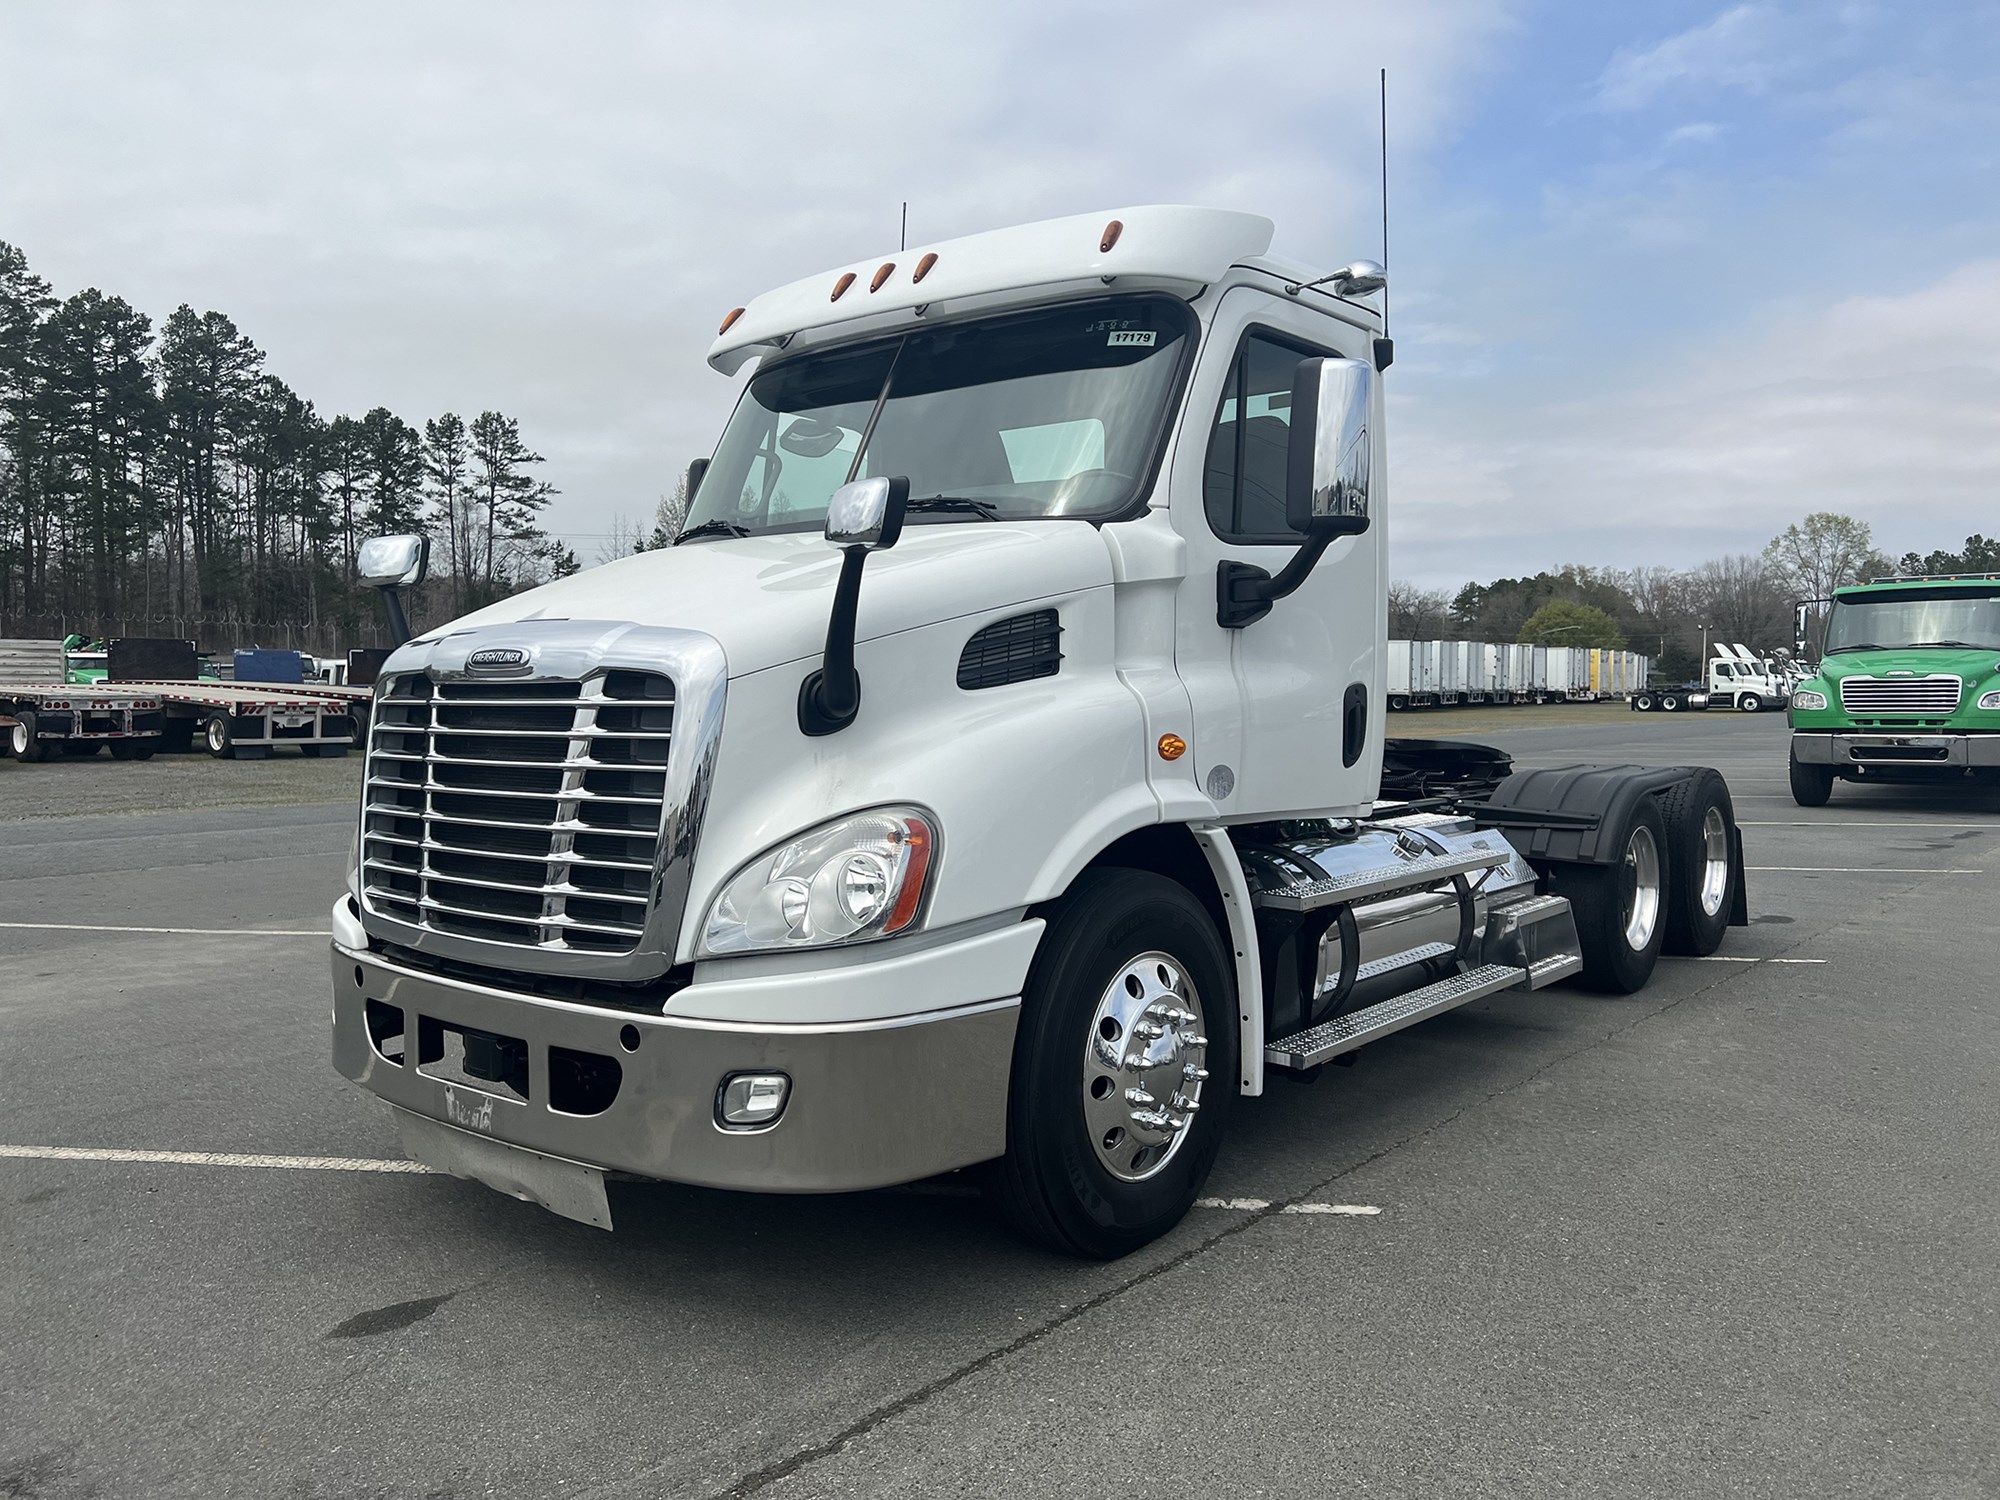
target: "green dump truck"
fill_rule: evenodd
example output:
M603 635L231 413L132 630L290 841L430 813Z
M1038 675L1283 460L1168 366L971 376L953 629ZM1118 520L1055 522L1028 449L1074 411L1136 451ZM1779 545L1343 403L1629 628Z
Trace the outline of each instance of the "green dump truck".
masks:
M1789 700L1791 791L1799 806L1824 806L1836 781L1941 781L1964 785L2000 786L2000 574L1888 578L1837 590L1830 603L1819 669L1794 687Z

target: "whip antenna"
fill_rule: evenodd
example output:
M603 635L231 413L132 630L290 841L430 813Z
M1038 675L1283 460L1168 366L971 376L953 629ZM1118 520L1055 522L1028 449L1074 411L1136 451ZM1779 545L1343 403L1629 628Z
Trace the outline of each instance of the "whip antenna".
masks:
M1387 140L1386 123L1386 67L1379 74L1381 172L1382 246L1382 263L1386 272L1389 265ZM1385 281L1383 289L1383 332L1386 339L1389 335L1389 307L1390 289Z

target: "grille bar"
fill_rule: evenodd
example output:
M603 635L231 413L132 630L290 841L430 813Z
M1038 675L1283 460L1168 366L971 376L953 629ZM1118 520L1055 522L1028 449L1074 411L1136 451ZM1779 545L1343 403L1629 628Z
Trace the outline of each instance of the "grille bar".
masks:
M673 737L674 685L665 675L619 668L571 682L492 684L433 680L425 673L405 673L385 683L370 732L365 782L362 873L363 901L387 917L443 933L556 951L620 954L636 950L654 901L665 809L666 747ZM485 742L494 742L491 757L475 752Z
M1843 711L1860 715L1949 716L1959 708L1964 686L1962 679L1952 674L1933 674L1919 678L1847 677L1840 684L1840 698Z

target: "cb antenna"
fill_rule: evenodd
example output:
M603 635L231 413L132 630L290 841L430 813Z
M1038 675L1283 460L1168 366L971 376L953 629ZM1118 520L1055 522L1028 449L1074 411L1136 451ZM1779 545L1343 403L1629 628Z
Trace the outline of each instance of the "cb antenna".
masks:
M907 231L908 203L906 199L902 202L901 219L901 228L899 236L899 253L907 249Z
M1386 119L1386 66L1379 73L1381 181L1382 239L1382 263L1386 272L1389 265L1388 212L1388 175ZM1389 307L1390 289L1385 279L1383 290L1383 308L1384 338L1389 336Z

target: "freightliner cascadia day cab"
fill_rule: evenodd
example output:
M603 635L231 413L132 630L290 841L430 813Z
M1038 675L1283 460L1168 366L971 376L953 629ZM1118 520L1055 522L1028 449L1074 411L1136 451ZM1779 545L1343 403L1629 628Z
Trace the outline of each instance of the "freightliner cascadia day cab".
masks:
M1924 781L1991 786L2000 783L2000 574L1972 576L1898 577L1836 590L1829 606L1819 669L1794 687L1789 700L1791 789L1798 805L1817 807L1828 802L1835 780ZM1799 656L1805 658L1806 605L1801 606Z
M782 287L728 314L707 357L723 373L756 364L710 462L694 465L690 521L678 543L539 588L407 640L376 685L355 871L333 914L334 1063L391 1105L407 1150L432 1165L608 1228L607 1173L775 1193L872 1189L972 1167L1022 1230L1066 1252L1114 1257L1168 1230L1195 1200L1240 1100L1456 1005L1571 978L1617 992L1644 984L1661 950L1708 953L1744 915L1742 856L1727 788L1706 768L1579 767L1519 774L1416 802L1382 806L1386 545L1379 265L1360 261L1326 277L1269 257L1270 221L1231 211L1144 206L1031 224L877 257ZM422 576L422 540L371 542L362 574L387 590Z

